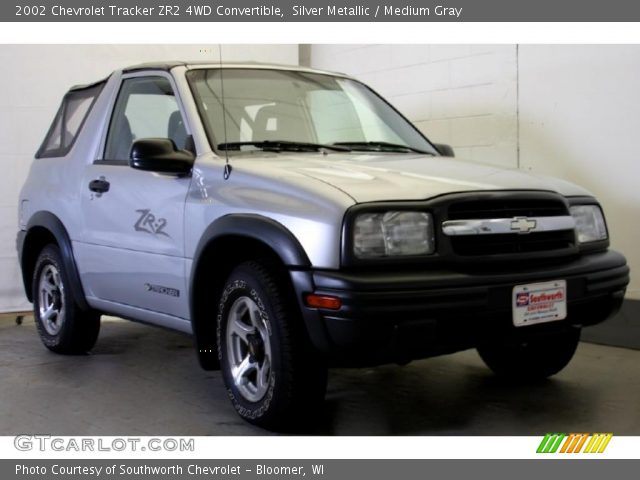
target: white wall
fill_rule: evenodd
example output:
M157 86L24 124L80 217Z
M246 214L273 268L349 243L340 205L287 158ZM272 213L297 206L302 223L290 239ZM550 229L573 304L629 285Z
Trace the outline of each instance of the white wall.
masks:
M628 296L640 299L640 252L640 46L589 45L585 46L521 46L519 50L520 80L520 125L521 167L535 172L559 176L585 186L596 195L604 206L614 248L624 252L631 264L632 280Z
M640 267L640 134L640 46L554 45L547 46L417 45L314 45L304 54L311 66L349 73L369 84L390 100L435 142L451 143L459 157L563 177L581 184L598 196L606 211L614 248L622 251L630 262L633 276L627 297L640 299L640 276L634 274Z
M15 249L15 240L17 229L17 196L28 170L34 154L49 126L64 94L71 85L87 83L106 77L112 70L132 64L154 61L171 60L186 60L219 61L219 51L217 45L174 45L166 46L144 45L131 46L121 45L0 45L0 63L3 67L3 73L0 77L0 178L0 311L15 311L31 309L23 295ZM298 45L224 45L222 49L223 59L230 61L256 61L292 64L298 64Z

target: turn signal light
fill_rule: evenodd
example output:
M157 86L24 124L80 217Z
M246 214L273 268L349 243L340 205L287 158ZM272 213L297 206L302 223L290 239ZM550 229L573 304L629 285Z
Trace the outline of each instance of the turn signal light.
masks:
M339 298L330 296L326 296L313 294L308 294L305 298L306 305L313 308L317 308L333 310L338 310L342 307L342 302Z

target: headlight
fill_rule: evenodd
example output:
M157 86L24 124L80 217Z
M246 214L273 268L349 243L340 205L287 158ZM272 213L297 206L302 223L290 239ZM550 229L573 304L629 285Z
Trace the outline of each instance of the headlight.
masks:
M570 207L570 212L576 223L576 228L578 235L578 242L585 243L603 240L607 239L608 235L604 218L602 211L598 205L578 205Z
M392 256L406 256L432 254L435 249L434 233L432 217L429 213L405 211L390 211L382 213L365 213L357 216L354 226L354 254L359 258L370 258Z

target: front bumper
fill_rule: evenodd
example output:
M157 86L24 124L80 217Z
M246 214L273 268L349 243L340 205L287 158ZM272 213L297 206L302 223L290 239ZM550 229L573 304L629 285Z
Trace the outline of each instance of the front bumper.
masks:
M461 271L447 270L412 272L364 271L345 272L335 271L295 271L291 273L298 298L302 299L305 293L336 296L342 300L342 307L336 311L316 309L300 304L307 328L314 346L339 365L370 365L393 362L403 362L472 348L483 342L545 334L563 329L597 324L607 319L620 308L629 279L629 269L623 256L617 252L610 251L580 257L559 265L537 265L519 269L513 264L496 268L486 267L481 271ZM567 280L567 318L562 321L516 328L512 325L511 299L513 286L553 280Z

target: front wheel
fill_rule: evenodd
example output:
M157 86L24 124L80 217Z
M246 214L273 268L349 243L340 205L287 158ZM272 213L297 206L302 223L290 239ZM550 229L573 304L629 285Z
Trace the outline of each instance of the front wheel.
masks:
M217 323L218 350L223 378L230 398L238 414L247 421L265 428L277 430L289 430L300 426L316 416L314 411L321 406L325 393L327 378L327 368L314 353L310 345L292 298L288 293L284 276L278 276L276 267L266 262L249 261L238 266L228 278L219 303Z
M480 357L491 370L498 375L512 380L523 381L542 379L554 375L566 367L573 357L577 348L581 332L581 328L572 328L566 331L532 338L525 341L515 343L485 344L477 348Z

